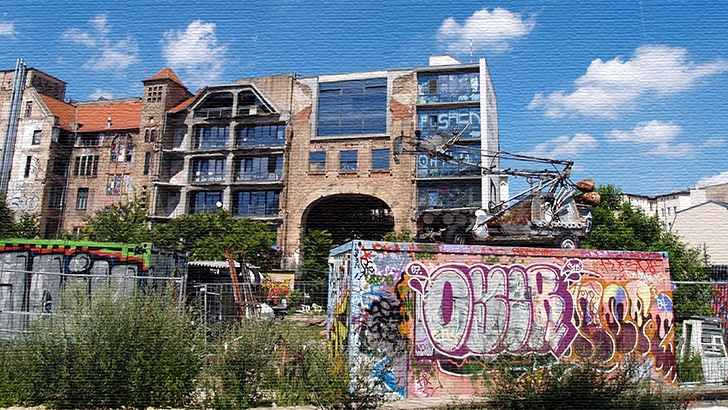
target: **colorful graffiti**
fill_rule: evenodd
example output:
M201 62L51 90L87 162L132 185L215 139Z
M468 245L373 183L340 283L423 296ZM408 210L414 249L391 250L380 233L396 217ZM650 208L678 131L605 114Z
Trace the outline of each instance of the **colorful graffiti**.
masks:
M0 243L0 332L16 332L23 329L33 314L54 312L62 303L62 292L70 283L84 283L89 292L108 283L115 285L118 292L127 292L142 288L159 292L171 286L173 297L182 297L187 269L187 255L154 247L150 244L121 244L50 240L19 240Z
M565 362L570 363L597 362L608 369L625 360L637 360L645 373L669 383L676 383L672 297L667 257L660 253L632 253L608 251L555 250L444 245L403 244L357 241L331 252L337 260L351 259L351 263L335 265L331 275L330 288L346 284L346 293L333 289L329 291L350 299L348 328L349 358L352 363L363 357L379 366L389 365L389 372L377 374L391 390L407 397L474 393L478 388L466 379L483 371L482 361L502 355L538 355L543 363Z

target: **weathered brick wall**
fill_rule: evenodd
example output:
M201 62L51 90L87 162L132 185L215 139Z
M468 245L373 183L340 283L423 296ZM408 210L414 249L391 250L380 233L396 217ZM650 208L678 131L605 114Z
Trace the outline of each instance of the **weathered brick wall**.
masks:
M395 230L406 228L414 231L416 196L414 181L415 157L410 155L401 155L399 165L390 159L390 169L385 171L372 171L371 149L392 149L392 139L400 135L414 136L414 116L417 88L415 76L412 72L393 74L388 116L390 135L381 137L350 137L338 139L312 138L315 116L317 80L296 81L293 86L293 96L291 114L293 120L286 160L287 182L283 197L284 223L279 233L279 244L284 254L284 263L294 267L298 262L299 243L307 208L322 198L343 194L362 194L378 198L386 203L393 212ZM343 150L358 150L358 165L356 171L339 171L339 152ZM309 152L326 151L326 169L322 172L309 172Z
M332 251L334 264L330 282L329 325L330 343L348 353L351 363L372 363L379 369L391 369L381 375L390 389L406 397L424 397L474 393L486 387L471 377L483 372L483 357L492 359L499 355L538 355L541 367L557 362L572 363L587 362L601 364L608 368L623 360L638 360L645 375L672 384L676 382L674 347L674 324L668 259L660 253L516 248L495 248L476 246L410 244L356 241Z

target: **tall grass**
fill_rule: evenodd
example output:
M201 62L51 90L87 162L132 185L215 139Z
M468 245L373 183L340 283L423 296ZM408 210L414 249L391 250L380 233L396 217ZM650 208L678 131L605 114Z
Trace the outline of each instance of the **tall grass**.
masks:
M20 404L31 405L43 404L63 408L77 408L171 406L185 405L191 400L201 363L201 335L192 320L192 315L169 297L147 294L120 295L111 285L95 291L89 296L86 286L70 286L62 296L63 305L51 314L44 314L31 323L29 332L12 340L3 341L1 357L4 365L0 375L0 405Z

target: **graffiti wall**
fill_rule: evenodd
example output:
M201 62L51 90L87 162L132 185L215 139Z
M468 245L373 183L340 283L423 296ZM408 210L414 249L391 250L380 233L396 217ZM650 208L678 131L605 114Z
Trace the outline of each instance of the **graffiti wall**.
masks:
M672 297L667 256L661 253L515 248L494 248L478 246L413 244L355 241L332 251L330 280L329 333L333 352L346 352L350 364L356 367L366 362L375 376L382 378L387 388L405 397L423 397L472 393L483 388L473 378L487 370L487 363L505 355L538 357L539 366L546 367L554 363L596 363L608 371L625 359L638 361L644 374L671 384L676 383Z
M187 255L158 248L150 244L122 244L48 240L8 240L0 243L0 333L5 335L24 330L30 319L40 313L53 313L61 304L62 290L72 283L81 282L91 291L112 282L121 293L139 289L160 292L171 287L173 296L182 297L187 271Z

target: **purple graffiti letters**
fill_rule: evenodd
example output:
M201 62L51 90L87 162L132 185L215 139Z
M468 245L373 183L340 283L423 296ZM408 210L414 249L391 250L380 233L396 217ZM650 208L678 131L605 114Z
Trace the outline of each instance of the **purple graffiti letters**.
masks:
M563 268L548 264L537 264L526 267L519 265L508 266L475 264L471 266L455 263L441 265L430 272L419 262L411 262L406 269L410 276L409 285L418 297L416 304L420 312L426 335L436 351L449 357L462 358L472 355L495 354L505 351L513 353L536 352L551 352L559 358L568 348L579 333L571 320L574 314L573 300L568 290L569 284L579 280L582 266L578 260L570 260Z

